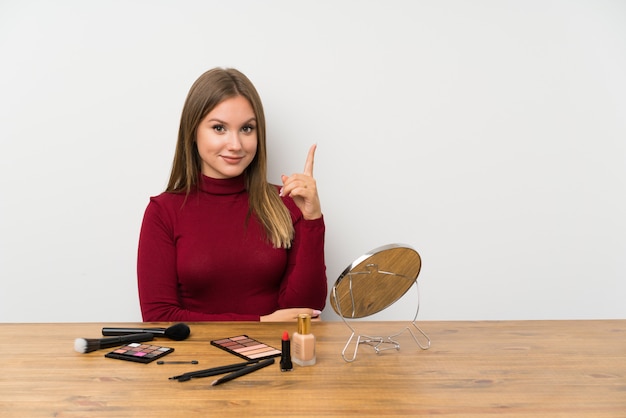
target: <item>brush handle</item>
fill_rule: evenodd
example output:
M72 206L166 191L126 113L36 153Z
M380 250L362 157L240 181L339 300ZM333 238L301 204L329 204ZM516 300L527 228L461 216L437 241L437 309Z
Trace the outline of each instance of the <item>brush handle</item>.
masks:
M221 384L253 372L260 369L268 366L275 363L275 358L271 358L261 361L254 365L244 367L225 376L212 382L211 385L213 386Z
M110 327L102 328L102 336L118 336L131 334L150 333L154 335L161 335L165 334L166 328L122 328Z
M128 343L139 342L143 342L150 341L154 339L154 335L150 333L140 333L136 334L133 334L115 337L98 339L100 349L109 348L121 345Z

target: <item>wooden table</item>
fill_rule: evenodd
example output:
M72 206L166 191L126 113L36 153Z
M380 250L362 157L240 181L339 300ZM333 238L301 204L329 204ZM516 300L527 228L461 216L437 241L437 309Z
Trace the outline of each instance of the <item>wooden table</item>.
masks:
M74 338L101 338L102 326L167 326L172 324L59 323L55 324L0 324L0 417L182 417L205 416L233 417L330 416L411 416L434 415L448 417L502 416L507 417L626 417L626 320L589 321L559 321L419 322L420 327L431 337L432 347L425 351L419 349L407 333L398 337L403 347L376 355L370 347L361 346L356 361L347 364L340 355L350 332L343 322L313 323L313 329L317 339L317 365L310 367L295 367L293 372L283 373L274 365L219 386L209 386L214 377L181 382L167 379L180 373L238 362L239 358L209 345L210 340L244 333L278 347L283 330L295 331L295 324L242 323L190 323L192 334L185 342L157 338L156 343L176 348L165 360L199 360L199 365L143 364L104 358L107 349L81 355L73 350ZM403 322L359 322L357 330L372 336L403 328Z

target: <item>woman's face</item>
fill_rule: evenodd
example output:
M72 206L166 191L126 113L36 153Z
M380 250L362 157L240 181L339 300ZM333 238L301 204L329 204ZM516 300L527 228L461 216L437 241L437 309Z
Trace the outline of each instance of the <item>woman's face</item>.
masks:
M251 105L247 99L242 96L236 96L223 100L201 120L197 130L196 141L199 154L202 161L201 168L202 174L211 178L224 179L238 176L243 173L255 156L257 148L257 122Z

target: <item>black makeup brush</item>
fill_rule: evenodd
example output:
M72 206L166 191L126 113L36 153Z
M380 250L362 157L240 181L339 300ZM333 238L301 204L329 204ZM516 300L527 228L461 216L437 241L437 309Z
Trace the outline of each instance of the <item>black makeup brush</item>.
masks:
M96 339L91 339L77 338L74 343L74 349L80 353L88 353L100 349L109 348L123 345L127 343L150 341L154 339L154 335L149 333L142 333L138 334L133 334L115 337Z
M142 333L149 333L157 336L163 336L170 339L178 341L188 338L190 334L190 329L185 323L178 323L167 328L118 328L108 327L102 328L102 335L107 336L114 336L131 334Z

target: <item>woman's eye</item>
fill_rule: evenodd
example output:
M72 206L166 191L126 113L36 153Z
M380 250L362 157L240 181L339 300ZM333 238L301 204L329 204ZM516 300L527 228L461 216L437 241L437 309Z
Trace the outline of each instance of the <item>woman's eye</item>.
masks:
M218 133L222 133L226 130L225 129L223 125L215 125L211 128L216 132Z
M241 130L242 130L242 132L247 134L253 132L255 128L254 126L250 125L245 125L247 126L243 126Z

